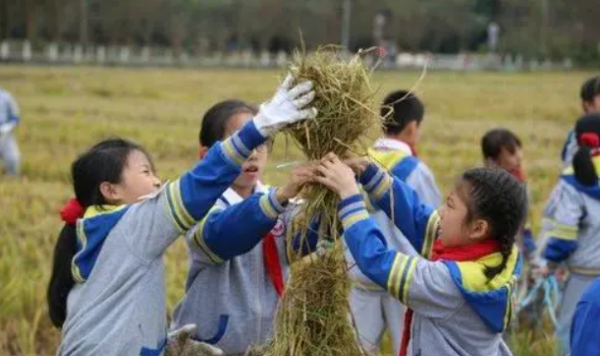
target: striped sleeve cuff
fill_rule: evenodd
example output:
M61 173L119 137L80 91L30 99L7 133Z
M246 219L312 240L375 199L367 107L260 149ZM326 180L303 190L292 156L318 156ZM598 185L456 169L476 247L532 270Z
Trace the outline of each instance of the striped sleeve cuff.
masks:
M198 247L208 258L213 264L218 264L223 262L224 260L218 255L208 246L204 237L204 229L205 225L211 214L216 212L223 211L220 208L214 207L206 216L198 225L196 231L194 231L193 236L194 241Z
M578 229L577 227L559 223L554 220L552 230L548 231L548 235L559 239L566 240L576 240L578 233Z
M373 196L377 200L381 198L390 188L392 183L392 180L388 173L381 168L375 164L370 164L365 171L361 177L360 182L369 195Z
M406 305L408 300L408 293L416 265L418 261L418 256L409 256L398 253L394 260L390 274L389 274L387 287L389 292L395 297L399 299L402 303Z
M253 149L254 149L265 141L265 139L257 129L253 121L250 121L239 131L227 139L221 144L224 153L230 160L240 166L250 155Z
M355 195L341 201L338 207L338 213L340 218L342 222L343 228L346 230L356 223L360 221L365 220L369 218L369 214L366 208L365 202L360 194Z
M259 205L261 209L264 214L272 219L277 219L279 215L285 212L286 207L277 201L276 196L277 189L272 189L268 194L264 194L259 201Z
M174 224L181 233L188 231L197 221L193 218L186 208L183 202L181 191L180 179L176 180L176 181L169 183L166 187L167 206L168 212Z

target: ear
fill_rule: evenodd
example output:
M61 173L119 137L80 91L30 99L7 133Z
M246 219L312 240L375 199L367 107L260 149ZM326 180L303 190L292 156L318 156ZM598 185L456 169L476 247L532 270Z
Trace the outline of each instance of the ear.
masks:
M489 234L491 227L487 221L483 219L476 219L470 224L468 234L468 239L480 241L486 238Z
M100 184L100 191L106 201L109 202L119 201L121 199L121 195L114 185L110 183L105 181Z
M206 155L208 151L208 148L204 146L200 146L198 152L198 156L201 161Z

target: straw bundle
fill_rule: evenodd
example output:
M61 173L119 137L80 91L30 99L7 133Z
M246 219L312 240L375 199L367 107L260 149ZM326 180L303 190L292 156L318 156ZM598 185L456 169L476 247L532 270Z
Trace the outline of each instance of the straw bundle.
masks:
M350 288L343 248L339 243L325 254L315 254L302 258L300 252L292 251L293 241L288 241L288 253L292 261L291 280L288 284L276 318L274 336L266 351L267 356L356 356L365 354L357 341L351 321L348 300ZM319 111L318 117L289 127L284 132L291 136L309 160L319 160L331 151L341 156L349 150L360 153L366 151L362 140L373 127L381 124L378 115L373 109L374 93L369 84L370 72L358 55L348 59L343 58L340 51L330 47L321 49L309 56L296 52L290 70L297 80L311 80L315 84L316 98L313 103ZM319 185L308 185L303 192L305 203L295 222L292 236L305 236L311 221L318 221L319 241L337 242L341 237L339 232L341 227L337 214L339 199L336 194Z

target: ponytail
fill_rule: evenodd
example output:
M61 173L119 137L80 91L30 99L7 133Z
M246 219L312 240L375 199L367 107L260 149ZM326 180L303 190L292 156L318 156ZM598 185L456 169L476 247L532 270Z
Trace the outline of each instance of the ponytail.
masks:
M579 148L573 158L573 167L576 180L583 185L588 186L593 186L598 184L598 180L599 178L592 160L593 151L597 151L600 146L600 139L597 133L583 133L579 138Z
M53 325L58 328L62 328L67 316L67 299L68 295L75 283L71 271L71 263L77 251L76 220L83 215L83 209L74 198L61 210L61 216L65 224L60 233L54 250L52 274L47 291L47 300L49 315Z

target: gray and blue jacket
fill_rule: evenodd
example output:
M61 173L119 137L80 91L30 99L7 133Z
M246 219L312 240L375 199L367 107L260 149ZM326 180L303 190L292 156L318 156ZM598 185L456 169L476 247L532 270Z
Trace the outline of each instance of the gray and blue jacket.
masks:
M161 190L137 204L114 207L88 208L84 217L77 222L77 252L72 263L72 273L76 283L69 294L67 304L67 317L62 330L62 340L57 355L138 356L159 356L163 354L167 343L167 320L164 266L162 257L166 250L180 235L185 233L203 218L219 197L232 183L240 173L241 166L253 149L265 141L251 121L228 140L214 146L197 166L173 182L166 184Z

